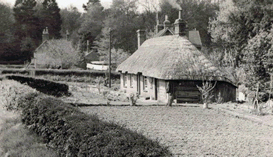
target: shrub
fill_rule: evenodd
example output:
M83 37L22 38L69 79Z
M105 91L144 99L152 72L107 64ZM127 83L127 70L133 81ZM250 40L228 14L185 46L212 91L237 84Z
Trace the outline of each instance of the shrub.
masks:
M18 103L18 99L25 94L29 92L36 92L36 90L29 87L29 86L21 84L15 81L11 80L2 80L4 81L0 81L0 103L2 103L4 107L8 110L18 110L19 105Z
M210 103L212 98L215 96L213 95L212 94L212 89L214 89L216 85L217 81L214 84L214 86L210 81L206 81L204 82L203 82L201 87L200 87L197 85L198 90L201 92L202 96L202 100L204 104L203 108L204 106L204 108L208 108L208 103Z
M166 147L163 147L159 145L158 141L153 141L139 134L112 123L100 121L97 116L87 115L81 112L77 109L53 97L46 97L35 94L29 94L20 99L20 103L22 103L22 122L27 125L27 127L34 131L43 138L48 145L54 148L59 152L59 156L137 156L171 156L171 154Z
M129 96L130 105L133 106L135 106L137 101L139 98L139 94L137 93L131 93Z

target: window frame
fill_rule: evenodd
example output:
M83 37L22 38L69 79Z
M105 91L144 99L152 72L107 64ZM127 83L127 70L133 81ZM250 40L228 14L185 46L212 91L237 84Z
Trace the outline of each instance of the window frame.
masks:
M127 84L128 78L127 74L124 74L123 77L123 87L126 88L127 88L128 82Z
M150 78L150 89L153 89L153 85L154 79L152 78Z
M148 77L144 76L143 77L143 91L147 91L148 87Z
M130 87L133 88L133 85L134 77L131 73L130 78Z

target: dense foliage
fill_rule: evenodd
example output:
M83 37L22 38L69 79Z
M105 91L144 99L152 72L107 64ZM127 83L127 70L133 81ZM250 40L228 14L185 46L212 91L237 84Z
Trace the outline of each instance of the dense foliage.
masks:
M40 15L41 24L43 28L48 27L49 33L50 40L51 39L57 39L61 38L61 33L60 35L62 20L61 22L60 7L59 9L57 2L56 4L56 0L44 0L42 4L42 11Z
M101 58L107 59L106 55L109 49L110 28L112 41L111 44L115 51L122 52L120 61L123 57L133 53L137 48L137 42L136 31L143 28L147 33L147 38L153 36L156 23L156 13L158 11L160 23L162 23L166 14L170 17L172 24L177 17L179 8L182 7L183 11L183 19L187 20L189 25L189 29L199 29L203 43L210 45L210 36L207 31L209 17L215 17L215 12L218 8L216 4L205 1L196 1L180 0L176 1L170 0L163 0L159 5L154 1L131 1L115 0L109 8L103 8L99 0L88 0L83 6L85 11L81 13L73 6L69 6L68 8L60 9L55 0L17 0L13 8L14 12L16 32L13 36L16 40L12 43L13 47L6 46L1 53L5 53L7 57L2 59L5 60L16 58L21 58L30 59L34 50L41 42L43 28L48 27L50 38L66 38L69 34L69 38L72 42L75 49L77 49L82 61L87 52L94 51L98 51L103 57ZM141 10L139 6L143 7Z
M263 89L266 85L266 83L269 79L269 75L268 72L270 72L272 68L266 66L270 57L268 57L268 54L272 53L272 20L273 14L272 10L273 2L269 0L261 1L256 0L252 1L248 0L227 0L220 6L220 10L218 14L217 18L211 20L209 30L212 36L217 49L220 49L219 53L222 53L221 61L232 63L228 65L241 68L242 67L246 71L247 77L247 81L244 83L247 83L249 87L255 88L257 82L261 82L261 86Z
M1 37L0 62L3 63L24 63L24 61L29 61L33 55L33 51L39 46L42 40L42 32L47 26L49 29L51 39L52 38L60 38L61 22L60 11L55 0L44 0L42 4L41 1L31 0L16 0L14 7L11 10L8 5L4 4L1 2L0 6L2 7L1 12L0 39Z

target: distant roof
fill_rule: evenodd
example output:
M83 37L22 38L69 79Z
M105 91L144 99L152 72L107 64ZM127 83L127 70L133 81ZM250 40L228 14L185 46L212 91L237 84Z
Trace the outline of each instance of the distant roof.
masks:
M99 60L99 56L98 52L93 51L91 52L87 54L86 53L84 57L86 61L86 62L91 63L93 61L98 61Z
M53 39L51 40L47 40L43 42L40 46L35 49L35 53L51 52L59 52L71 50L69 51L75 51L75 50L72 45L70 41L68 41L65 39Z
M233 79L226 73L221 70L215 65L200 51L185 37L180 36L176 35L167 35L165 36L157 37L146 40L135 53L134 53L126 60L117 67L117 71L124 73L130 73L134 74L141 73L146 76L167 80L209 80L209 79L221 81L226 81L232 83Z

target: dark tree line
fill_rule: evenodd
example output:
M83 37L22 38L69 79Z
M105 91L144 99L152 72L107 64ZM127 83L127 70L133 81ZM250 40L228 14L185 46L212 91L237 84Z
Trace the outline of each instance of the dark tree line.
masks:
M219 60L221 62L230 63L229 65L236 69L240 68L244 70L246 74L246 79L240 81L240 74L238 81L241 83L245 83L251 88L255 89L257 81L261 83L260 86L263 88L269 87L270 73L273 69L272 59L273 53L273 32L273 8L273 1L269 0L265 0L261 1L257 0L228 0L221 5L217 18L211 20L210 23L209 31L212 35L215 46L221 56Z
M47 26L51 38L57 39L65 36L69 32L70 39L75 47L82 53L88 50L93 51L98 51L101 55L105 55L109 49L109 32L111 28L112 40L112 48L119 52L123 52L131 54L137 49L137 39L136 30L141 29L146 30L148 38L153 36L156 23L156 15L158 12L160 23L163 23L165 15L169 15L169 20L173 23L178 16L179 7L183 9L183 19L188 20L189 29L195 29L199 30L203 44L207 46L211 45L211 37L207 30L209 18L216 17L216 11L219 9L217 4L208 1L190 0L162 0L159 7L149 1L152 5L148 5L137 0L128 2L121 0L114 0L110 8L103 8L99 0L89 0L83 5L84 13L81 13L73 6L60 10L55 0L17 0L12 10L14 20L12 22L11 26L15 28L11 38L9 42L17 46L12 46L13 50L8 53L4 52L12 59L11 55L20 56L23 52L29 59L35 49L41 42L43 29ZM140 4L145 9L139 12L138 7ZM172 5L175 1L176 6Z
M33 52L42 41L42 32L47 26L51 37L57 39L61 37L60 31L62 22L60 15L60 10L55 0L46 0L37 2L34 0L16 0L15 4L12 8L2 3L0 5L4 7L10 13L5 17L12 17L13 21L8 22L9 29L8 33L1 33L1 38L10 40L1 41L1 45L0 58L1 61L15 61L20 62L29 61L33 54ZM7 28L1 26L1 32L6 32ZM4 18L1 18L1 23L6 21ZM10 35L13 38L9 38Z

